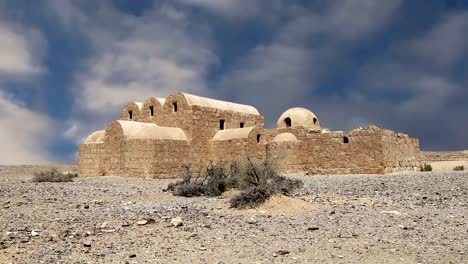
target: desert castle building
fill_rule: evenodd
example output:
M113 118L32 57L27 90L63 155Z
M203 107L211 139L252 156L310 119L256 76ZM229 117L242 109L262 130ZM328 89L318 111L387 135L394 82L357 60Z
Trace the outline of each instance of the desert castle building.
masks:
M374 126L370 126L347 132L337 132L321 128L319 118L312 112L303 108L292 108L283 113L279 118L275 129L264 129L264 118L255 107L201 97L184 93L175 93L166 98L150 98L143 103L135 102L129 103L123 108L120 119L110 123L106 129L92 133L79 148L79 172L81 176L93 176L106 175L157 178L171 178L180 176L183 164L189 163L194 171L203 171L210 162L219 163L239 160L247 158L272 161L280 172L288 174L358 174L365 173L380 174L399 171L412 171L418 168L420 157L419 140L405 135Z

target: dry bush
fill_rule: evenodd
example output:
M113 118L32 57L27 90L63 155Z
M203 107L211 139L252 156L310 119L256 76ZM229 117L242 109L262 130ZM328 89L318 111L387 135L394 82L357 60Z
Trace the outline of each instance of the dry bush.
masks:
M254 161L247 159L248 160L234 165L234 171L232 171L233 167L231 167L231 176L237 181L237 186L242 192L230 200L231 207L236 208L252 208L266 201L270 197L275 194L291 195L296 190L303 186L303 182L299 180L287 178L279 175L271 162L267 161Z
M77 177L77 174L71 173L64 174L59 172L55 169L52 169L48 171L43 171L35 173L34 174L34 178L33 176L32 182L72 182L74 177Z
M420 166L420 171L425 172L433 171L431 170L433 169L432 166L430 164L426 164L425 162L425 164Z
M456 171L464 171L464 166L456 166L456 168L455 166L453 170Z
M231 207L238 208L249 208L254 207L266 201L272 195L277 194L290 195L297 189L303 186L302 181L279 176L272 164L267 161L253 161L248 159L245 161L231 163L228 170L223 166L210 163L202 177L193 177L192 173L190 169L190 165L184 164L184 172L183 179L174 183L168 185L167 190L172 192L176 196L192 197L197 196L211 196L209 197L220 196L224 192L230 189L237 189L242 192L230 200Z
M253 208L263 203L270 198L272 194L271 193L267 188L263 187L253 187L249 189L244 191L243 191L239 194L232 198L231 197L230 203L231 207L241 209L249 208Z
M184 164L183 167L185 170L182 180L168 185L167 190L172 192L175 196L183 196L188 197L201 196L203 195L212 197L221 195L227 188L226 180L227 176L223 167L214 165L210 163L210 165L206 168L205 177L193 177L190 164Z

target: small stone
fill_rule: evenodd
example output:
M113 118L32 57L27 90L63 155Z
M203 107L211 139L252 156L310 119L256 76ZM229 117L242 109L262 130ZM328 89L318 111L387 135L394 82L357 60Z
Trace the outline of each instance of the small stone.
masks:
M183 222L181 218L182 217L175 217L177 218L172 218L171 221L171 223L174 227L183 226Z
M291 253L287 250L280 250L276 252L276 254L281 256L290 254Z
M100 226L101 229L103 229L107 227L108 226L107 222L103 222Z
M89 205L86 204L86 206L85 204L83 208L85 209L89 209Z
M380 214L388 214L398 216L402 215L401 214L399 211L393 210L391 211L381 211Z
M91 247L92 243L91 241L87 240L83 242L83 246L85 247L89 247L87 248Z
M248 225L249 224L256 224L257 222L257 220L253 217L247 220Z
M135 258L136 256L136 254L131 254L130 253L129 258Z
M148 224L148 221L145 219L137 221L137 225L141 226L144 225Z
M131 225L130 222L125 221L125 222L122 223L122 227L127 227Z
M40 231L38 230L32 230L31 232L31 236L34 237L36 237L40 235Z

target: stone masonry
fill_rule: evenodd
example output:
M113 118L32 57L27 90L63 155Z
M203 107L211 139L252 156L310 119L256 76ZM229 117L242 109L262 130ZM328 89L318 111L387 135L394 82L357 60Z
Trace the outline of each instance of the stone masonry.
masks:
M278 120L276 129L265 129L264 118L254 107L211 99L183 93L176 93L165 99L153 97L143 103L137 102L128 103L122 110L120 119L110 123L105 130L93 132L79 148L79 172L81 176L120 176L154 178L168 178L179 177L183 171L182 164L189 164L195 173L203 171L210 162L223 164L248 158L271 161L282 174L380 174L401 171L414 171L419 167L421 156L418 140L405 135L374 126L356 129L350 132L332 131L320 127L320 121L314 113L304 108L292 108L283 113Z

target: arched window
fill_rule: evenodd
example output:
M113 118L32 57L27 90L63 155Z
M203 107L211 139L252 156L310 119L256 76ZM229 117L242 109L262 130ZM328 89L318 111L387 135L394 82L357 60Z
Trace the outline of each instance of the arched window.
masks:
M172 105L173 103L173 112L177 112L178 110L177 102L173 102Z
M343 143L348 144L349 142L349 141L348 137L344 136L346 137L343 137Z
M260 143L261 137L261 135L259 134L257 134L257 143Z
M153 117L154 115L154 106L151 106L149 107L150 111L150 116Z
M129 119L132 120L133 118L133 111L131 110L128 111Z
M313 124L316 124L318 120L316 120L318 119L314 117L313 120Z
M290 128L292 126L292 122L290 118L288 117L284 119L284 121L286 125L287 128Z

